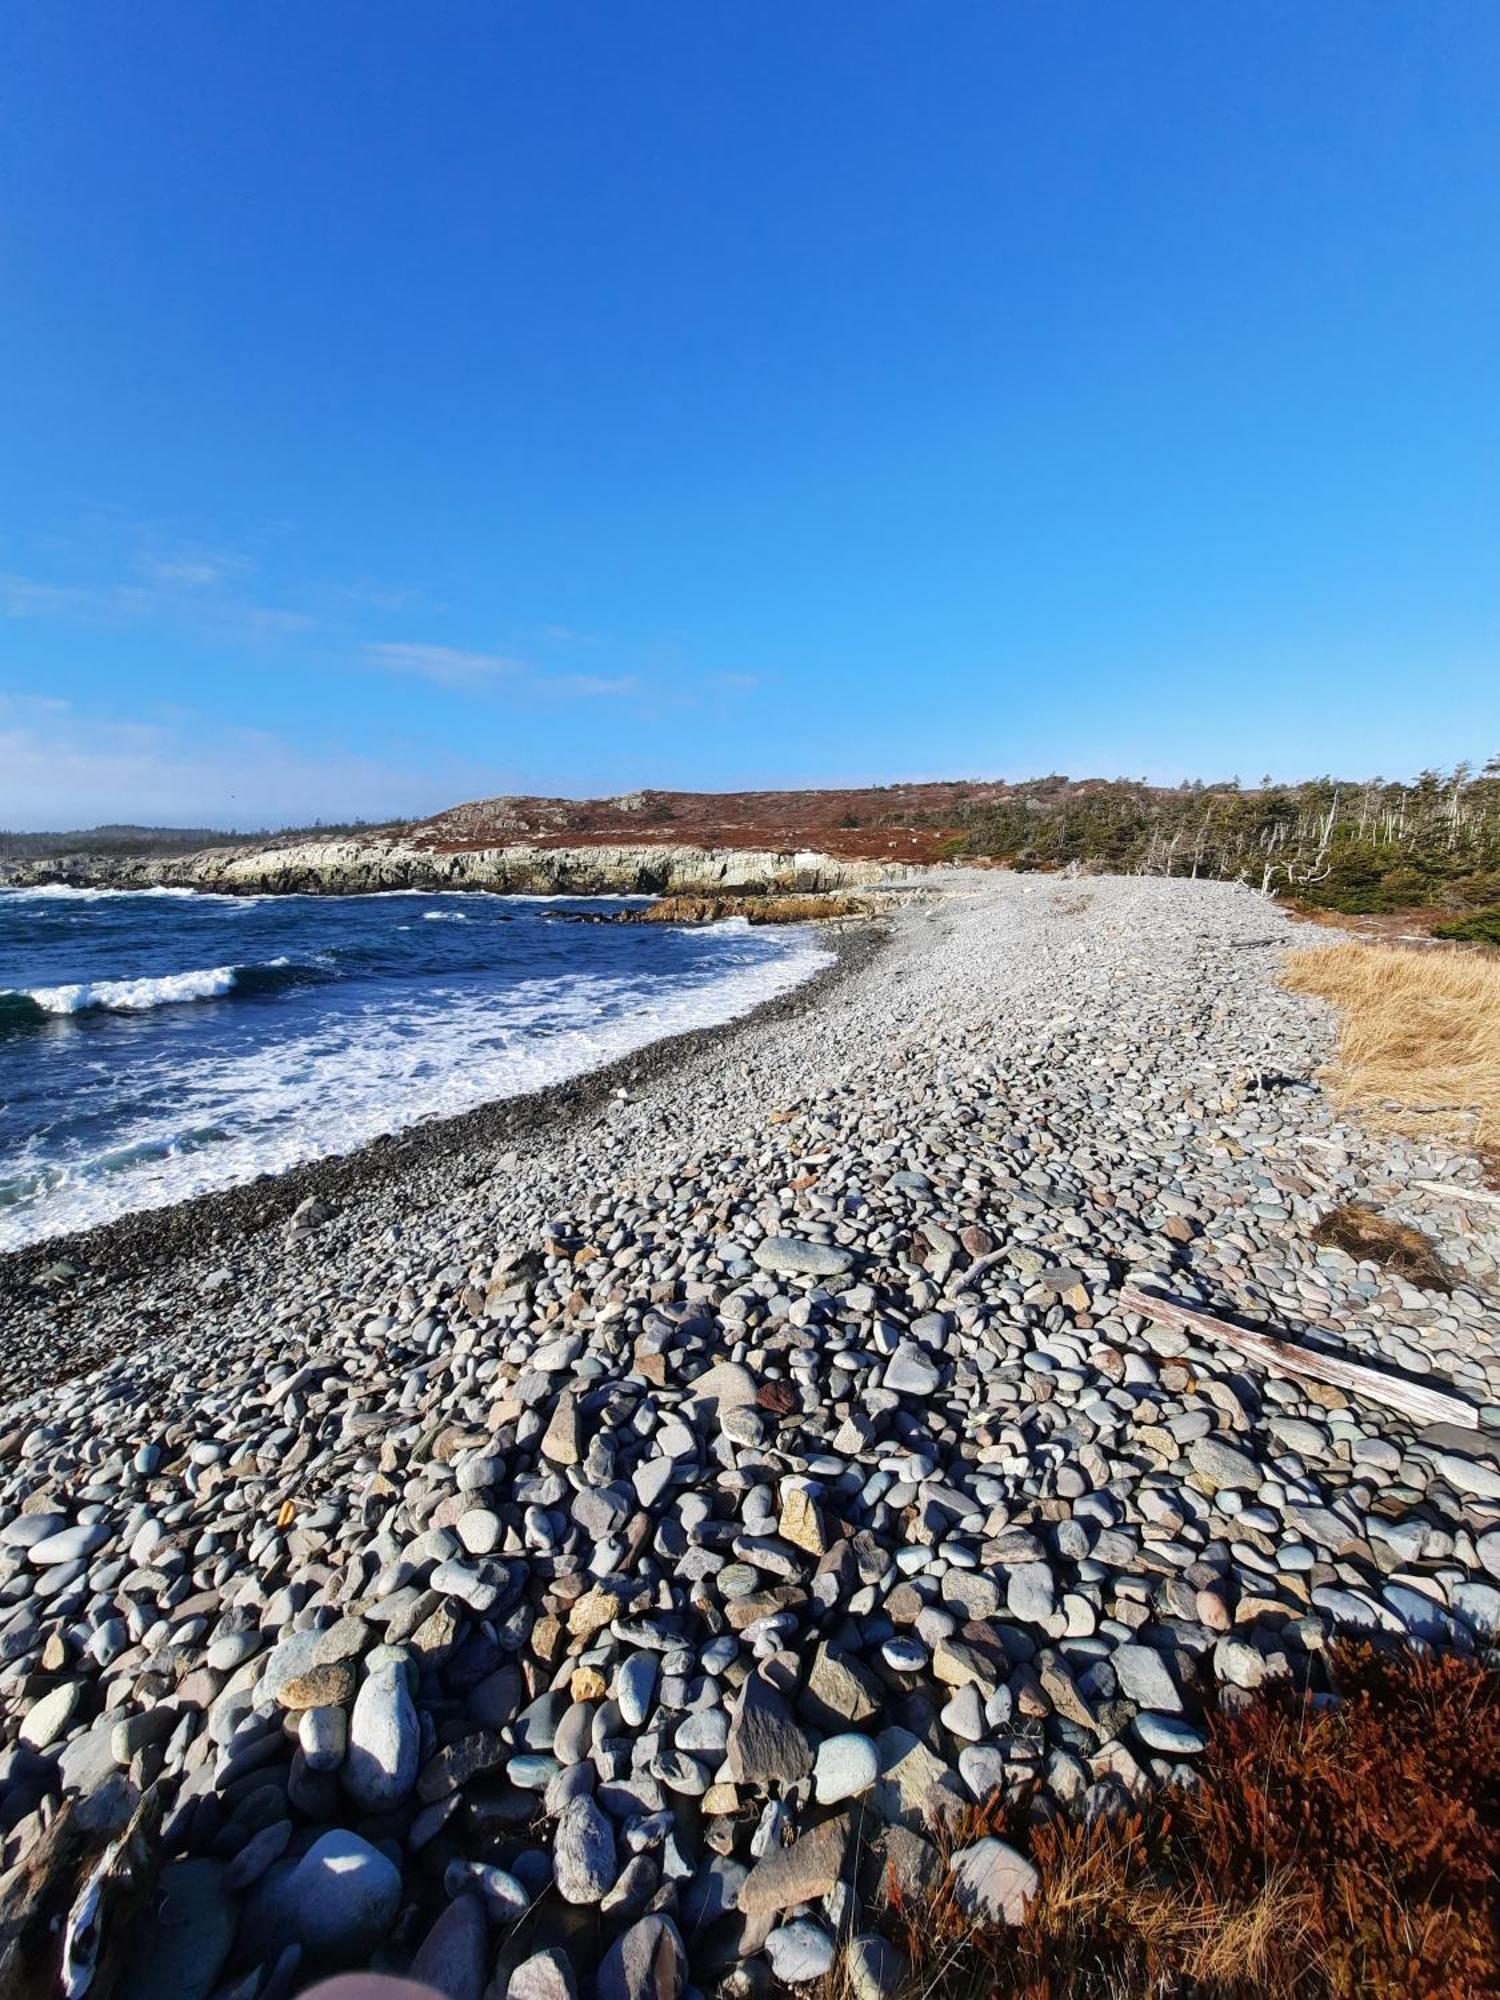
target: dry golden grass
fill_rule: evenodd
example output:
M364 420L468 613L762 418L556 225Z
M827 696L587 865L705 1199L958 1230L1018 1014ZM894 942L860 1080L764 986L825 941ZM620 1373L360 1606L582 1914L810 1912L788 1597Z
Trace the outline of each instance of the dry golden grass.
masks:
M1211 1881L1184 1869L1181 1881L1163 1863L1163 1830L1173 1825L1169 1811L1033 1830L1029 1838L1012 1817L992 1807L975 1809L946 1847L997 1832L1030 1849L1043 1883L1019 1931L999 1932L976 1927L957 1907L948 1882L930 1899L910 1905L897 1896L885 1915L912 1972L901 2000L1138 2000L1141 1995L1266 1996L1290 2000L1298 1974L1318 1965L1317 1908L1291 1868L1278 1867L1226 1904ZM837 1980L829 1982L819 2000L846 2000Z
M1500 1139L1500 959L1479 953L1420 950L1352 943L1294 953L1287 961L1283 977L1290 989L1326 998L1343 1010L1337 1085L1342 1100L1411 1130L1447 1130L1481 1148Z

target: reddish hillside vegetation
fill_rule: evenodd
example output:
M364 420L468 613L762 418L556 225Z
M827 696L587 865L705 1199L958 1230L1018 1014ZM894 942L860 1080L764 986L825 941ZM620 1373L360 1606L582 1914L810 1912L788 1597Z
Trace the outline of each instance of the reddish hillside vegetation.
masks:
M754 792L711 794L651 790L600 800L499 797L450 808L411 829L417 843L450 852L521 843L545 847L612 844L677 844L715 848L786 850L811 849L845 858L926 862L945 858L961 833L960 809L1002 798L1011 788L1001 783L952 782L835 790Z

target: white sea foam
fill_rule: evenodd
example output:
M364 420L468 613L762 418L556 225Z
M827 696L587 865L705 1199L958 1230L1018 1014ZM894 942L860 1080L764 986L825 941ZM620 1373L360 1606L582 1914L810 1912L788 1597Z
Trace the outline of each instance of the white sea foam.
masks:
M93 1009L112 1011L140 1011L155 1007L223 996L234 987L237 967L223 966L155 977L84 982L29 989L23 995L48 1014L69 1015ZM273 963L285 964L284 958Z
M439 987L406 1008L370 1008L354 1025L346 1018L229 1058L164 1073L157 1110L111 1133L107 1150L47 1168L45 1197L0 1208L0 1250L100 1223L357 1147L380 1135L567 1080L666 1037L728 1021L804 981L832 956L810 931L780 934L775 950L695 984L674 984L657 971L624 977L589 974L535 977L494 996Z
M56 884L23 886L0 885L0 904L7 898L35 900L68 900L87 902L111 900L182 899L192 902L244 907L295 900L290 893L216 891L200 887L160 885L132 888ZM399 888L352 892L371 899L418 898L440 897L444 900L474 900L534 904L606 903L641 904L654 900L651 896L638 894L514 893L479 889L446 891L416 888Z
M199 893L190 888L153 887L136 890L117 888L71 885L59 883L0 889L4 895L31 900L57 900L96 901L114 898L151 896L158 897L190 898Z
M424 920L468 923L470 919L467 913L455 911L429 910L422 913Z
M44 884L23 887L0 885L0 903L9 898L21 900L95 902L114 900L134 901L168 899L246 906L276 900L273 896L258 893L242 895L199 889L187 886L149 886L137 888Z

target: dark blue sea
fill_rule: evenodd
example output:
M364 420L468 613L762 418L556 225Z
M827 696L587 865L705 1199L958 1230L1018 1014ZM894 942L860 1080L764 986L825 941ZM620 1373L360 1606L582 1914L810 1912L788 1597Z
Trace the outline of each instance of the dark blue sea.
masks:
M807 978L829 955L807 930L751 929L740 920L700 929L576 924L566 914L620 904L459 894L244 898L173 891L43 890L0 890L0 1251L359 1146L379 1135L563 1080L666 1036L728 1019Z

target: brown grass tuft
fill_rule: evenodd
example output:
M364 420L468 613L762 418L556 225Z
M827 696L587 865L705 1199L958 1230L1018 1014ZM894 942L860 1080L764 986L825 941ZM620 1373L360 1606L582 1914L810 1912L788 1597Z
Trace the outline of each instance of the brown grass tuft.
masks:
M1373 1261L1413 1283L1436 1291L1451 1292L1452 1281L1429 1239L1419 1230L1356 1204L1346 1204L1334 1209L1312 1229L1314 1242L1339 1249L1357 1261Z
M1341 1099L1412 1130L1448 1129L1480 1146L1500 1138L1500 959L1475 953L1427 951L1352 943L1293 953L1282 974L1290 989L1326 998L1343 1009L1338 1082Z
M910 2000L1123 2000L1126 1995L1191 2000L1398 2000L1478 2000L1500 1988L1500 1679L1481 1664L1359 1645L1336 1646L1329 1662L1340 1699L1317 1701L1284 1689L1213 1721L1199 1789L1158 1797L1140 1811L1088 1823L1055 1821L1028 1828L1025 1804L979 1807L962 1815L947 1839L956 1848L993 1832L1030 1851L1042 1889L1015 1930L978 1930L957 1911L948 1883L919 1903L888 1902L885 1925L912 1965Z

